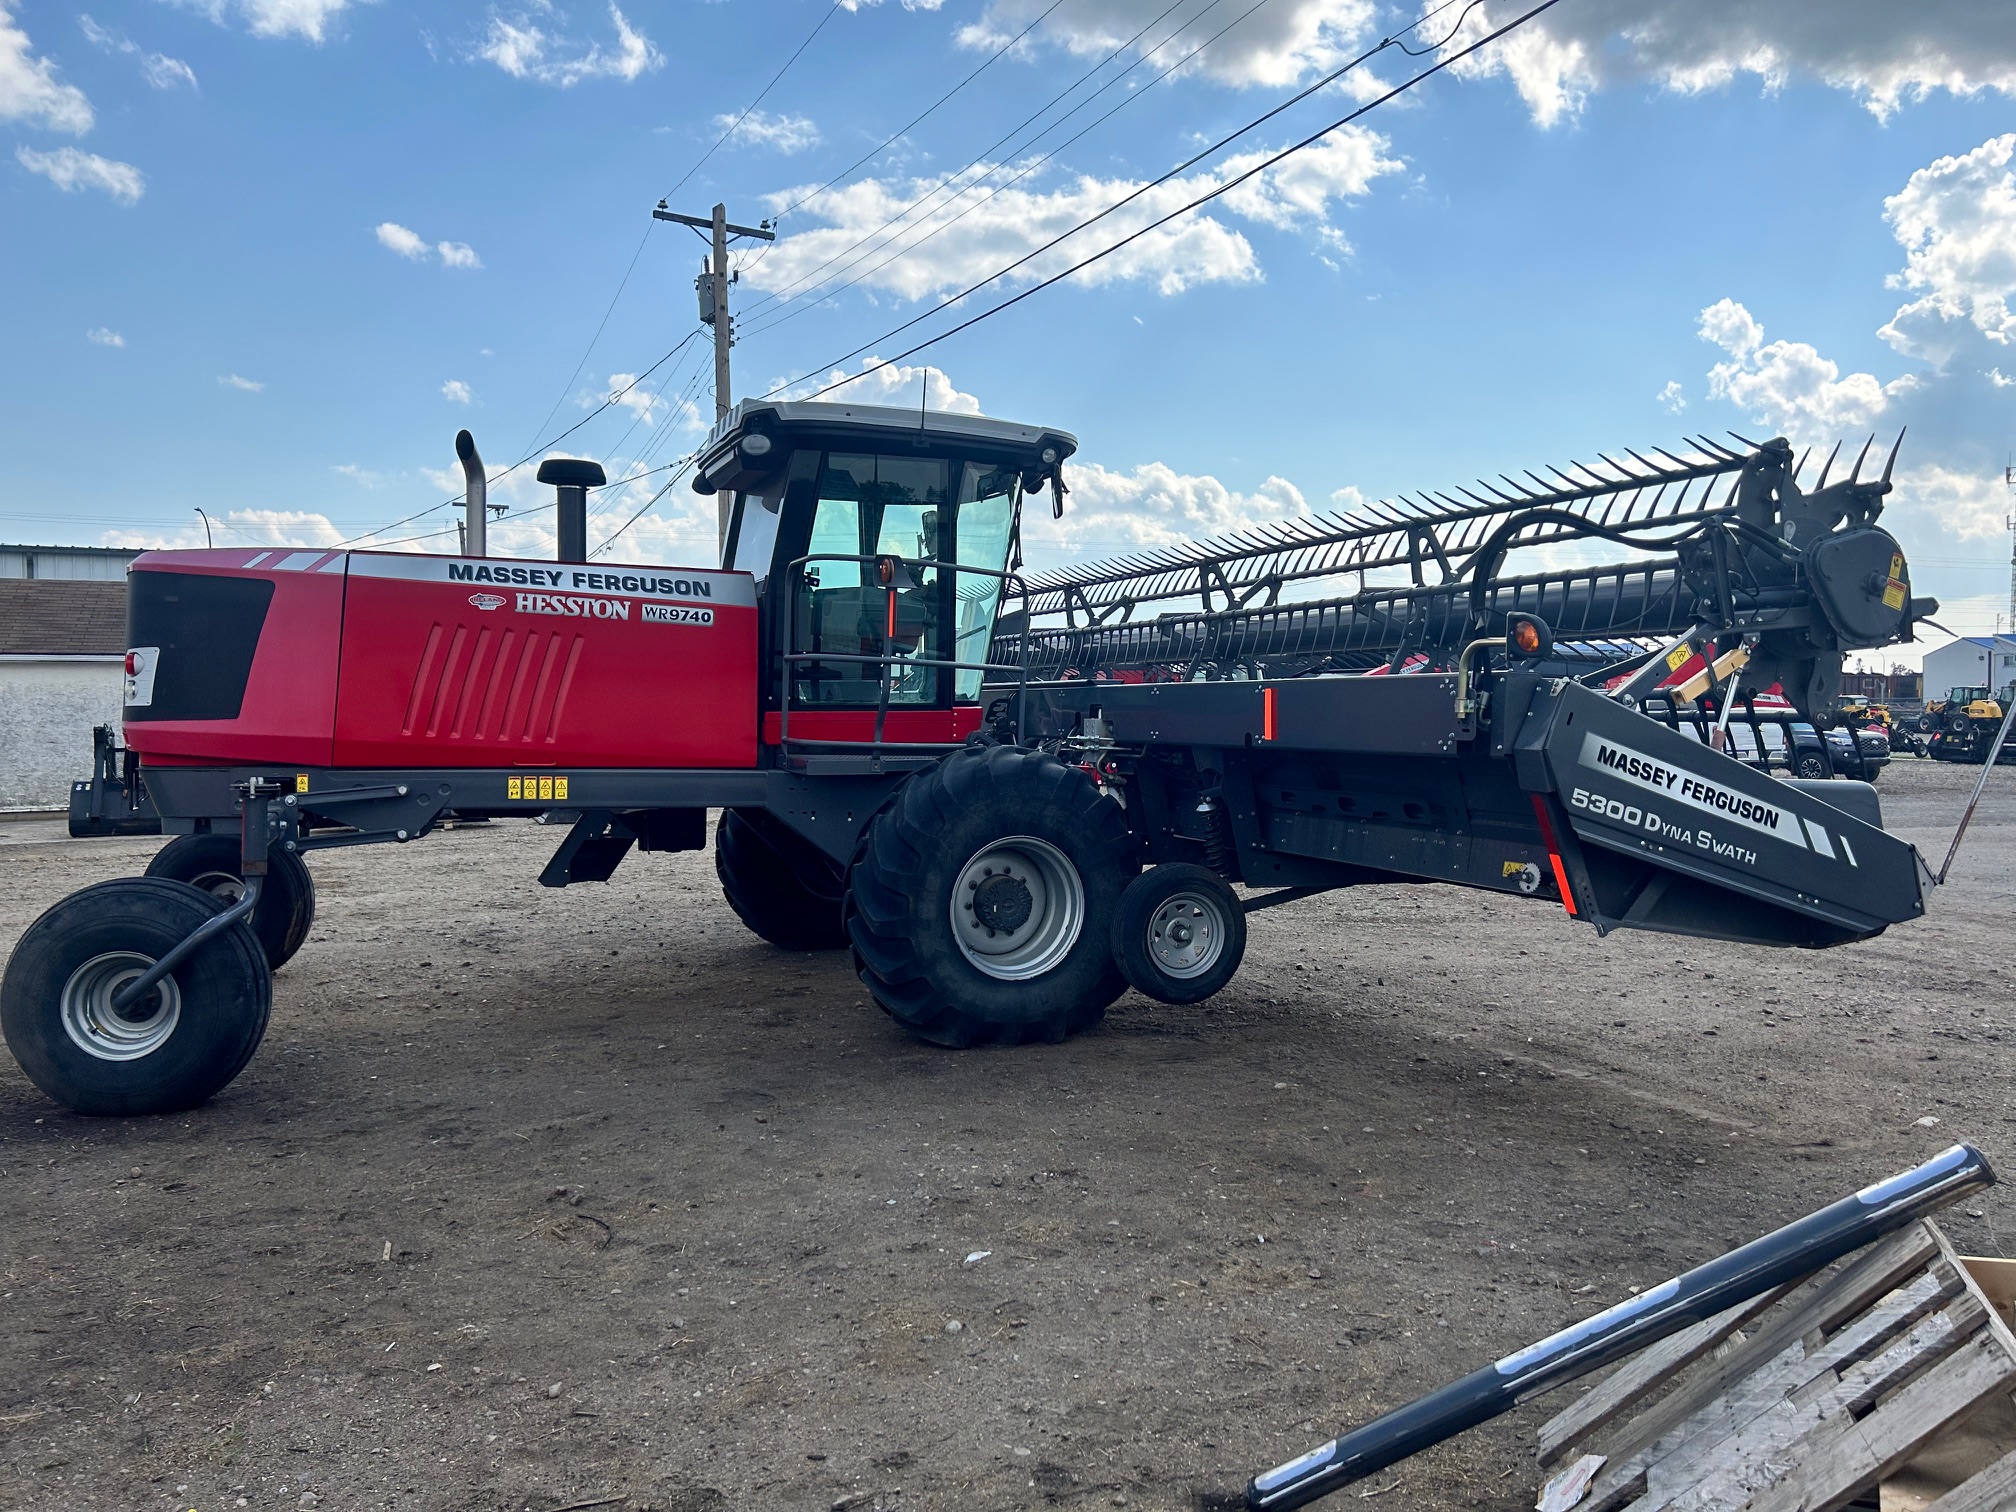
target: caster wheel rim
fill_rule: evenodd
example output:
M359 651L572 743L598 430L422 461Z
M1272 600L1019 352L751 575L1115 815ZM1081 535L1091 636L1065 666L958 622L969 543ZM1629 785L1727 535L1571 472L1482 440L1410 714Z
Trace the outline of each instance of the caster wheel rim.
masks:
M87 1054L105 1061L134 1061L156 1052L173 1034L180 1020L180 989L172 975L158 983L152 997L123 1014L112 1009L112 998L155 963L151 957L125 950L96 955L73 970L61 994L61 1022L70 1041Z
M190 878L190 884L208 893L228 906L239 901L244 895L244 880L235 873L224 871L207 871Z
M1215 901L1201 893L1181 892L1163 901L1150 917L1147 927L1147 949L1158 969L1173 979L1191 980L1211 970L1224 952L1227 932Z
M1054 845L1037 837L1014 836L991 842L967 860L955 880L950 908L954 939L967 962L986 975L1005 981L1028 980L1053 970L1066 959L1082 933L1087 910L1084 884L1074 864Z

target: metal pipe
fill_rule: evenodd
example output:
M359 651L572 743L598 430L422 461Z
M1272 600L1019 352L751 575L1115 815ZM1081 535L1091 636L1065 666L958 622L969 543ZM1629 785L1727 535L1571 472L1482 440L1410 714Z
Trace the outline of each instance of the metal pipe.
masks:
M455 448L465 476L465 522L463 552L464 556L481 557L487 555L487 479L485 469L470 431L464 428L456 433Z
M1935 880L1936 884L1943 885L1991 772L2010 732L2012 720L2016 720L2016 697L2012 697L2001 726L1984 762L1982 772L1975 785L1941 868Z
M1971 1145L1960 1144L1911 1170L1882 1181L1554 1334L1251 1480L1244 1499L1250 1512L1276 1512L1305 1505L1574 1379L1740 1303L1794 1281L1996 1180L1987 1159Z
M122 1014L152 991L163 978L205 942L250 916L256 904L264 878L256 874L243 877L244 890L239 900L205 921L145 971L115 994L110 1005L113 1012Z
M570 484L557 487L557 541L556 560L563 562L581 563L587 560L586 529L586 509L587 491L585 487Z
M1455 715L1460 720L1469 719L1474 711L1469 693L1473 655L1481 649L1487 649L1502 643L1502 637L1484 637L1472 641L1465 645L1458 658L1456 669L1455 700Z

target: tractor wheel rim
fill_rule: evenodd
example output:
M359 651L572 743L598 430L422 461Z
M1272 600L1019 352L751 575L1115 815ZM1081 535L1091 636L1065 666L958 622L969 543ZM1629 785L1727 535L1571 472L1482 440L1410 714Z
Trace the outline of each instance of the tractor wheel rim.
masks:
M1085 886L1075 866L1054 844L1036 837L1014 836L991 842L968 859L955 880L950 909L954 939L966 960L982 973L1000 980L1017 981L1038 977L1054 969L1066 958L1083 933L1086 911Z
M243 879L235 873L219 870L202 872L190 879L190 884L211 895L227 905L235 903L243 897L244 889Z
M154 964L154 958L128 951L114 951L91 958L72 971L61 993L61 1016L65 1032L77 1047L97 1059L115 1062L137 1060L157 1051L175 1033L181 1010L179 987L173 976L162 978L151 995L122 1014L111 1006L115 995Z
M1207 973L1223 955L1226 938L1226 924L1217 901L1204 894L1186 891L1171 896L1157 907L1147 923L1147 949L1160 972L1175 979L1192 979Z

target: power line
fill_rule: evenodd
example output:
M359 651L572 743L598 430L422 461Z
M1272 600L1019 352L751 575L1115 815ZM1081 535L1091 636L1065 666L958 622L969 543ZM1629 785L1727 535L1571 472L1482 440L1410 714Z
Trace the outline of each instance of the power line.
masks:
M604 551L629 529L678 482L686 470L699 456L699 448L670 465L677 469L672 477L598 546L589 553L591 559Z
M821 17L817 24L753 100L733 121L663 198L669 200L715 153L734 133L742 123L763 101L842 7L841 0L835 0Z
M1034 112L1024 118L1008 131L927 192L876 227L807 272L780 289L767 294L750 306L744 315L750 315L767 303L774 302L789 302L794 296L792 291L816 280L816 276L822 271L895 224L906 218L950 184L958 181L961 176L984 161L991 154L1073 92L1101 70L1123 51L1132 46L1152 28L1183 4L1186 0L1172 0L1171 4L1128 39L1120 44L1063 90L1054 95ZM1186 27L1193 24L1222 0L1211 0L1204 10L1181 26L1154 50L1166 45ZM1100 93L1126 77L1138 63L1124 70L1092 97L1096 99ZM1082 104L1062 119L1069 119L1069 114L1075 114L1077 109L1083 109ZM1062 123L1061 121L1043 129L1047 131Z
M765 331L773 329L800 314L804 313L863 281L898 259L913 252L975 211L983 207L1018 182L1039 170L1046 164L1127 106L1144 95L1150 90L1184 67L1204 50L1214 44L1234 28L1241 24L1265 4L1268 0L1256 0L1256 3L1174 63L1153 78L1139 89L1130 94L1117 105L1105 112L1069 138L1050 149L1034 161L1025 165L1008 179L1004 181L982 198L969 205L957 214L942 222L908 245L837 287L830 289L808 304L800 304L799 308L787 314L771 320L759 326L752 327L749 334L753 335ZM1191 159L1173 169L1161 179L1143 186L1133 194L1111 206L1099 216L1095 216L1066 232L1056 240L1060 241L1092 224L1102 217L1125 204L1131 199L1174 177L1203 158L1214 153L1232 141L1252 130L1256 127L1325 87L1339 77L1357 67L1386 47L1395 46L1411 56L1417 56L1437 50L1453 38L1460 29L1470 12L1476 8L1484 0L1469 0L1456 22L1442 39L1417 53L1413 50L1406 47L1399 39L1420 28L1433 18L1457 3L1457 0L1443 0L1443 3L1425 12L1413 22L1386 39L1377 47L1324 78L1320 79L1298 94L1240 130L1225 138ZM1180 27L1161 43L1147 53L1142 58L1104 85L1090 97L1057 121L1024 144L1025 149L1046 132L1062 125L1064 121L1087 107L1102 94L1120 82L1138 66L1166 46L1190 26L1193 25L1218 4L1218 0L1213 0L1211 5ZM885 221L884 225L852 245L858 246L909 213L913 205L897 216ZM1029 254L1030 259L1037 256L1058 243L1054 242ZM989 175L1006 165L1005 161L988 170ZM948 304L955 303L967 295L963 294L943 303ZM973 188L988 175L983 173L980 179L965 188ZM1047 104L1035 114L1039 116L1050 107ZM862 259L857 258L846 266L851 267L859 263ZM1102 67L1114 54L1109 54L1107 59L1102 61L1098 67ZM1020 262L1001 272L1012 271L1013 266L1020 266ZM827 263L819 265L823 267L830 264L833 259L828 259ZM1033 116L1026 119L1024 123L1037 117ZM1011 161L1014 155L1010 153L1007 158ZM1134 38L1122 47L1131 45ZM975 287L981 287L990 279ZM970 168L973 164L969 162L966 166ZM1136 33L1136 39L1143 33ZM994 277L1002 276L998 272ZM1055 99L1049 103L1057 103ZM920 200L916 204L920 204L924 201ZM884 246L890 245L885 241ZM973 289L965 292L972 293ZM1096 68L1090 72L1097 72ZM819 271L816 267L813 272ZM1143 28L1144 33L1148 28ZM1072 88L1077 88L1075 83ZM941 184L939 188L945 187Z
M957 223L984 206L1025 178L1038 171L1046 164L1111 118L1121 110L1144 96L1150 90L1184 67L1198 55L1252 15L1269 0L1255 0L1254 4L1210 37L1151 79L1139 89L1129 94L1119 103L1099 116L1068 138L1033 161L1022 166L1018 171L996 186L984 196L938 224L910 243L856 276L826 291L808 303L800 302L795 309L751 329L750 335L773 329L791 319L803 314L864 281L883 268L905 256L909 255ZM1048 130L1068 119L1090 104L1108 89L1119 83L1133 69L1129 67L1080 105L1069 112ZM1088 221L1064 234L1067 236L1093 222ZM1164 42L1139 61L1145 61L1155 51L1159 51ZM976 187L981 180L977 180L969 187ZM855 266L861 259L856 259L849 267ZM988 172L996 171L1003 163L996 166ZM1206 9L1214 8L1218 0L1213 0L1213 6ZM890 242L884 242L883 246L888 246ZM982 181L988 175L981 175Z
M1555 0L1544 0L1517 18L1496 29L1314 133L1267 158L1246 171L1221 184L1105 248L947 330L885 360L894 364L960 333L1105 258L1173 220L1225 194L1313 144L1516 29L1559 2ZM1029 254L946 303L954 303L1061 242L1065 238L1102 218L1155 185L1150 184ZM836 367L936 313L936 308L910 320L830 364L820 364L821 369ZM1307 90L1189 161L1193 163L1246 132L1318 87ZM816 398L864 375L855 373L822 387L809 397ZM767 398L810 376L809 372L769 391ZM1388 45L1384 42L1345 68L1354 66ZM1181 169L1155 182L1162 183ZM1333 79L1346 70L1339 70Z
M609 308L602 312L602 318L595 328L595 334L588 338L588 347L581 355L581 360L574 364L574 374L561 389L559 398L555 399L545 418L532 428L532 434L536 436L550 425L581 376L581 370L588 366L588 359L595 355L595 347L602 339L602 332L608 328L610 316L616 314L616 303L630 285L630 274L637 272L637 259L643 256L645 246L651 239L651 232L657 221L645 221L644 234L638 241L636 251L630 254L630 266L623 270L623 277L616 283L616 293L609 295Z
M788 205L773 218L773 224L825 193L899 139L973 82L983 72L1027 35L1062 4L1064 0L1053 0L1049 6L1018 33L959 82L906 124L821 186Z
M699 333L697 328L663 356L621 389L606 398L579 421L552 438L528 451L515 462L487 479L491 484L501 480L547 449L568 437L619 401L623 396L684 349ZM387 525L335 543L337 547L345 547L411 523L437 510L462 502L464 495L459 494Z

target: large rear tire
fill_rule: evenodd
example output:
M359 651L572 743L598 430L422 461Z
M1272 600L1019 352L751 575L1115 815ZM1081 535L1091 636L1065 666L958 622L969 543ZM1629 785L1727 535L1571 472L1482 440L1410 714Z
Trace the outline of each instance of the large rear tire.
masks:
M79 1114L122 1116L172 1112L195 1106L213 1096L241 1072L262 1040L271 1010L270 970L259 942L243 922L204 943L141 1002L121 1014L110 1005L117 992L224 907L213 895L183 882L142 876L101 883L72 894L49 909L24 932L0 980L0 1030L25 1073L45 1094Z
M717 874L730 907L750 930L773 945L795 951L838 949L847 943L838 877L830 875L830 866L808 843L758 814L754 819L734 810L724 811L717 827L715 853Z
M249 925L264 950L269 967L276 971L296 953L310 933L315 911L315 895L311 873L297 855L275 849L269 853L269 870ZM156 854L146 869L146 875L187 883L215 897L225 907L243 896L241 845L237 837L214 833L179 836Z
M908 1030L929 1042L959 1048L988 1043L1057 1042L1098 1022L1127 984L1111 957L1108 941L1119 895L1138 870L1123 811L1083 771L1042 753L1011 746L966 747L911 779L870 826L848 883L845 916L857 971L879 1005Z

